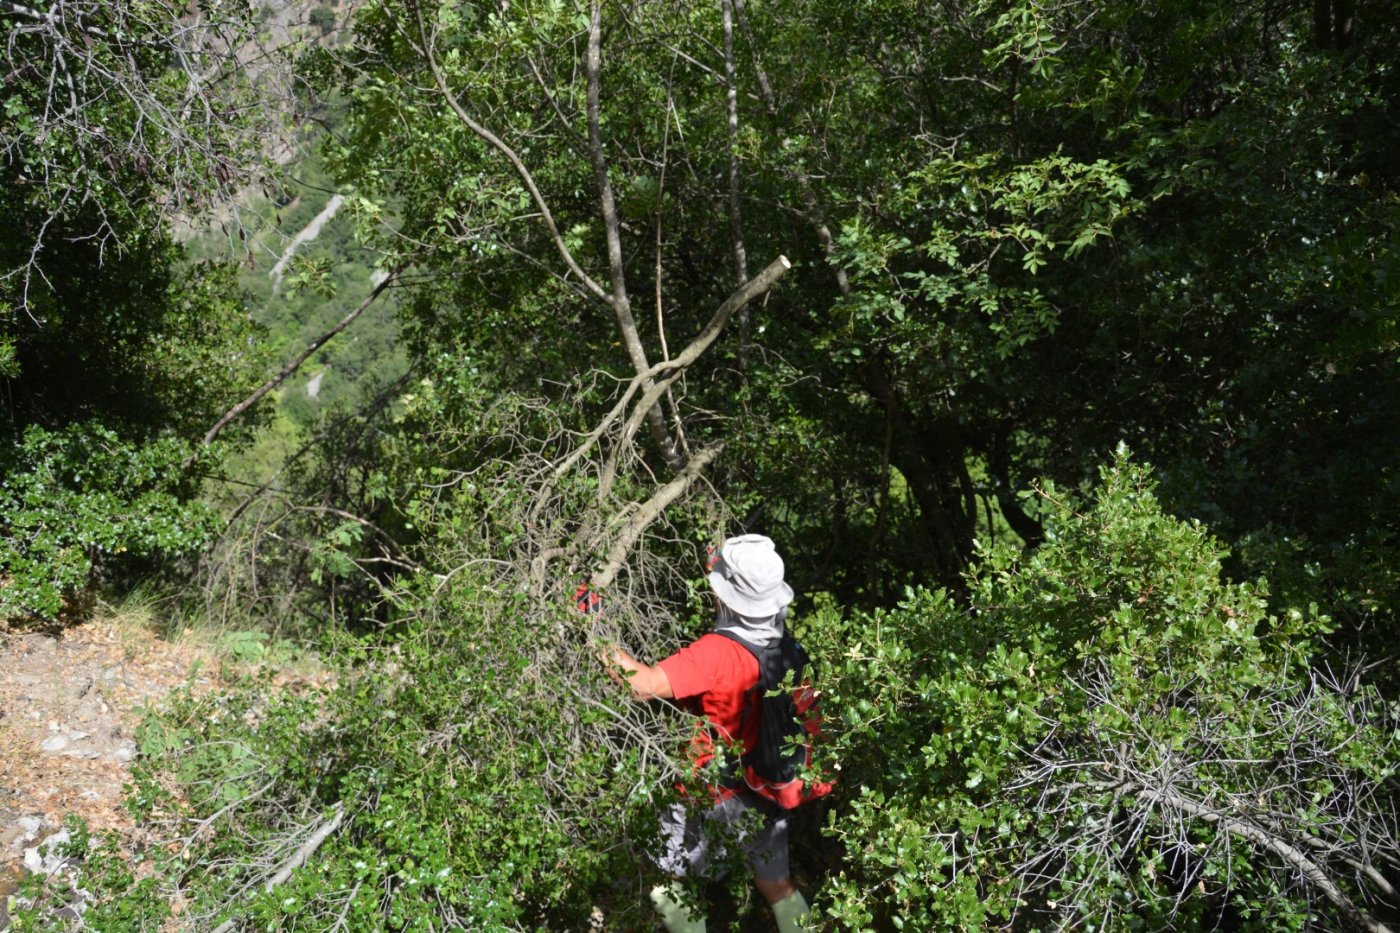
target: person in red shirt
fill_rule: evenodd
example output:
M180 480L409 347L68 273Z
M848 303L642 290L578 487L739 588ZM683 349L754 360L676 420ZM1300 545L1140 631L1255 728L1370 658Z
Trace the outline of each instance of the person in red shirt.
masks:
M755 885L772 908L780 933L804 931L809 906L790 878L787 813L749 791L741 779L708 785L713 804L698 816L677 803L661 818L663 850L656 862L674 877L707 876L714 833L705 832L706 824L718 824L745 855L755 872ZM750 692L760 680L755 656L731 639L711 632L654 665L644 665L620 648L613 649L608 658L622 670L635 700L672 699L697 716L699 727L689 749L695 769L703 769L715 759L717 742L752 750L757 739L758 715L744 715L745 708L754 702ZM711 562L708 579L717 600L715 627L760 648L781 639L792 591L784 581L784 565L771 539L760 535L745 535L728 539ZM655 887L650 896L670 933L704 933L705 917L694 917L678 899L679 885L675 882Z

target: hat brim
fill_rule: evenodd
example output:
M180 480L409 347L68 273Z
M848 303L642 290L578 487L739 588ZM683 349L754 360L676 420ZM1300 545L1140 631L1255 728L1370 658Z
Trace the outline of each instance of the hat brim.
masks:
M794 600L794 592L784 581L761 597L754 597L742 594L718 571L711 571L708 575L708 581L718 597L731 609L741 615L759 618L775 615Z

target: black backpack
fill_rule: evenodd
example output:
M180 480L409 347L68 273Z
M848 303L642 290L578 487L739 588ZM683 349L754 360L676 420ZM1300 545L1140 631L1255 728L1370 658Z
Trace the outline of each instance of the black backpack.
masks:
M717 631L719 635L739 644L754 656L759 666L759 682L749 691L751 699L744 711L744 718L756 713L760 718L757 739L753 748L742 756L739 763L742 773L728 783L738 787L740 781L756 794L772 801L785 810L831 793L834 784L829 781L809 781L798 775L811 765L813 744L821 735L821 718L817 708L817 695L808 678L810 658L797 640L787 633L776 643L760 649L728 631ZM777 691L787 678L789 671L793 672L790 690Z

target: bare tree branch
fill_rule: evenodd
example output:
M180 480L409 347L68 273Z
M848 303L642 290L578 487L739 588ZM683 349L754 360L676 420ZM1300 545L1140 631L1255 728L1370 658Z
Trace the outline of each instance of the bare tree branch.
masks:
M303 866L327 838L339 828L344 818L344 804L337 801L332 816L312 833L307 839L265 884L264 891L271 891L288 880L295 869Z
M320 825L265 883L264 890L269 892L287 881L295 869L304 865L329 836L338 829L344 818L344 802L337 802L331 817ZM230 918L215 928L213 933L228 933L236 927L237 920Z
M1029 791L1041 826L1034 840L1025 839L1013 871L1025 900L1050 889L1083 891L1086 900L1104 902L1097 894L1125 862L1164 863L1160 876L1150 870L1143 896L1169 896L1177 909L1205 890L1198 884L1211 864L1223 892L1230 890L1232 865L1247 860L1253 870L1275 875L1278 890L1296 890L1308 901L1328 902L1350 925L1376 933L1390 928L1360 902L1363 897L1393 898L1394 887L1374 865L1391 864L1397 853L1397 814L1382 785L1348 752L1359 743L1371 745L1393 735L1392 718L1375 696L1354 685L1356 679L1313 670L1302 684L1285 678L1251 687L1248 711L1203 689L1200 676L1190 671L1165 671L1173 685L1166 694L1137 694L1104 661L1063 679L1069 689L1081 692L1097 724L1091 731L1061 729L1058 721L1045 721L1046 731L1025 756L1010 791ZM1164 708L1180 716L1165 724Z
M786 257L780 256L755 278L750 280L722 303L705 327L676 357L658 364L653 369L656 375L666 377L646 389L621 432L621 446L628 444L640 425L641 420L659 401L676 377L700 357L717 338L730 318L756 297L769 289L791 266ZM615 448L604 469L599 482L600 498L610 494L612 482L616 474L616 466L619 449ZM645 374L638 377L642 384L646 385L653 376Z
M612 289L612 306L623 341L636 373L643 376L650 368L628 297L621 243L620 227L601 134L600 102L601 90L601 4L595 1L591 6L586 62L588 142L603 220ZM646 416L652 436L668 465L676 470L683 465L684 459L679 448L667 430L663 413L658 403L648 409Z
M1170 790L1147 788L1137 788L1159 803L1218 826L1229 832L1274 852L1299 871L1342 911L1344 915L1359 927L1372 933L1392 933L1391 929L1352 901L1320 866L1299 849L1275 834L1267 831L1254 823L1245 821L1213 807L1190 800Z
M603 588L611 584L638 540L647 527L658 518L671 503L684 493L705 468L721 453L724 445L720 443L697 452L676 477L664 486L645 503L638 507L610 550L602 567L591 578L592 586Z
M695 338L673 359L660 365L665 369L680 369L691 365L717 338L731 316L745 307L757 297L767 292L785 272L791 268L791 263L786 257L780 255L757 275L735 290L716 310L710 320Z

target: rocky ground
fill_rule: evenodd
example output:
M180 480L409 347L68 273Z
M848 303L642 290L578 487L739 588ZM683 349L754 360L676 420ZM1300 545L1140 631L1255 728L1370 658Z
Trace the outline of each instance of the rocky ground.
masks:
M202 689L214 685L217 665L200 649L168 643L145 628L94 621L51 633L0 634L0 841L0 931L8 926L6 901L24 872L43 869L45 842L61 832L65 814L81 815L93 831L113 829L128 835L135 830L123 807L122 794L136 750L134 732L141 708L158 702L173 688L190 681Z

